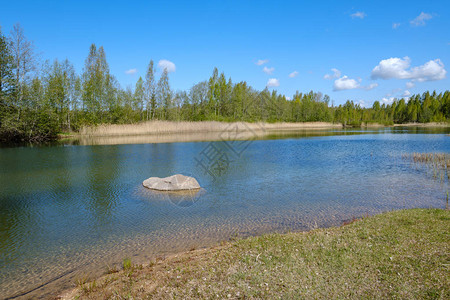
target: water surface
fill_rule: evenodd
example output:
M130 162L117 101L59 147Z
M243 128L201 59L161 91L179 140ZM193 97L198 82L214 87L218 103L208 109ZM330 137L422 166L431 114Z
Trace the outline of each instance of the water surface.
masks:
M315 133L295 132L267 135L260 140L104 145L61 145L42 147L0 148L0 295L6 297L39 288L26 296L45 296L68 286L85 273L99 274L105 270L107 264L119 263L127 256L135 262L144 262L157 257L195 248L209 246L236 236L242 237L270 232L284 232L288 230L305 230L322 226L340 225L344 220L394 209L418 207L445 207L447 183L436 180L426 170L402 159L401 154L415 152L450 152L449 129L436 130L403 128L383 129L372 130L322 130ZM178 173L196 177L203 188L199 193L180 196L153 192L142 187L142 180L152 176L164 177Z

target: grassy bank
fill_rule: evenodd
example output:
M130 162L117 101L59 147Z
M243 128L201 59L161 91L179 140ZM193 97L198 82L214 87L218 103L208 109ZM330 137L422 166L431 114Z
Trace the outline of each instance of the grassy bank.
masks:
M110 274L94 281L80 280L76 289L64 295L63 299L110 299L174 298L187 299L210 298L398 298L423 298L450 299L450 246L449 239L450 211L434 209L415 209L391 212L352 222L346 226L296 233L266 235L237 241L206 250L197 250L181 254L165 260L159 260L144 266L136 266L125 260L123 271L109 270Z

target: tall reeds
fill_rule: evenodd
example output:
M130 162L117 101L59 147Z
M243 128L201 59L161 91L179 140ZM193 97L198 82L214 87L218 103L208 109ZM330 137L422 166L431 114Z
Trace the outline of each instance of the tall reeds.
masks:
M446 153L412 153L410 154L403 154L402 157L403 159L412 161L415 164L419 165L424 166L428 169L432 176L435 180L439 180L442 184L446 183L450 183L450 154ZM446 209L448 209L448 203L449 193L447 189L446 194Z
M441 179L443 179L445 174L447 175L447 179L450 179L450 154L444 153L413 153L411 154L403 154L401 158L411 160L415 163L424 165L431 168L433 172L433 177L437 178L439 173Z
M305 123L264 123L260 122L256 123L239 122L231 123L211 121L192 122L182 121L178 122L170 121L150 121L134 124L116 124L93 126L85 126L80 129L79 134L87 136L122 136L145 135L156 135L180 133L196 133L217 132L238 131L242 132L249 131L282 130L309 129L339 128L343 125L337 124L321 122Z

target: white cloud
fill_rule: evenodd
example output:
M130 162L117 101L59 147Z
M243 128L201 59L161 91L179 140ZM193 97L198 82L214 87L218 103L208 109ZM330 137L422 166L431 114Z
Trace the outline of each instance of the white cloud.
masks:
M415 83L410 81L411 82L406 82L406 88L410 89L411 88L415 87Z
M292 101L292 98L288 96L286 96L286 100L290 101L291 99Z
M447 71L444 69L444 65L439 58L428 62L421 66L411 68L411 77L416 80L420 82L427 81L435 81L445 79Z
M411 96L411 92L409 90L405 90L402 96L404 97L408 97Z
M383 97L381 101L386 104L392 104L395 98L393 97L388 97L390 98Z
M278 79L274 78L270 78L267 83L266 86L269 87L278 87L280 84Z
M129 75L133 75L137 73L137 69L135 68L131 69L127 70L126 69L125 74Z
M270 75L271 74L272 74L275 69L276 68L270 67L272 68L269 68L265 66L264 65L263 72Z
M444 65L440 59L431 60L423 65L421 66L410 68L410 57L404 57L403 59L399 58L391 58L383 60L373 69L371 75L372 79L389 79L393 78L398 79L410 79L413 81L417 81L421 82L426 81L433 81L445 79L447 71L444 69Z
M365 100L359 100L357 103L358 105L364 108L365 108L369 107L368 102L367 104Z
M355 89L361 89L369 91L377 87L378 87L378 83L373 83L367 86L360 85L362 80L361 78L356 79L352 79L345 75L334 81L333 88L334 91L348 90Z
M366 90L371 90L377 87L378 87L379 84L377 83L373 83L367 86L361 87L364 88Z
M390 97L400 92L401 91L403 90L401 88L397 88L392 90L391 91L391 92L386 94L385 96L388 97Z
M356 12L352 14L351 15L352 18L357 18L364 19L367 15L363 12L358 12L360 11Z
M414 19L410 21L410 24L413 26L422 26L426 25L426 21L432 19L432 15L427 13L421 12L421 14Z
M336 78L339 78L341 76L341 72L337 69L336 68L332 68L333 73L332 75L328 74L324 75L324 77L322 78L329 80Z
M391 58L380 61L380 62L372 71L371 77L374 79L380 78L384 79L395 78L401 79L408 78L408 73L406 70L410 65L410 61L409 57L404 57L404 59L398 58Z
M400 88L395 88L397 89L393 89L389 94L388 92L385 96L385 99L394 99L394 97L401 98L405 98L407 101L411 95L411 93L408 89L404 90Z
M348 76L345 76L344 74L344 76L334 81L333 90L336 91L346 90L355 89L359 88L360 86L359 82L354 79L348 78Z
M397 29L401 24L402 23L393 23L392 26L393 29Z
M296 76L300 73L297 71L295 71L289 74L290 79L291 78L297 77Z
M162 72L165 69L169 73L174 72L176 71L176 67L174 63L168 60L163 59L158 62L158 66L161 70Z
M262 59L258 60L255 64L259 66L260 66L269 62L269 60L268 59L260 60Z

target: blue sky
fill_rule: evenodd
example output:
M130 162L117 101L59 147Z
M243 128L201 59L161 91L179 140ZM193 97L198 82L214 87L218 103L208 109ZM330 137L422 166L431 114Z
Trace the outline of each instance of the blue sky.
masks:
M221 1L10 1L4 0L0 6L0 24L4 34L8 34L14 24L20 22L28 39L32 40L43 59L69 59L80 74L91 43L104 46L111 71L123 86L134 85L139 76L145 76L145 70L151 58L157 65L160 60L167 60L175 64L175 71L169 74L171 86L175 90L186 90L199 81L206 80L216 66L235 82L244 80L257 89L262 89L268 84L287 96L292 96L296 91L305 92L312 90L328 94L337 105L351 99L369 106L376 100L388 101L393 98L429 90L443 91L450 88L449 70L450 62L450 1Z

